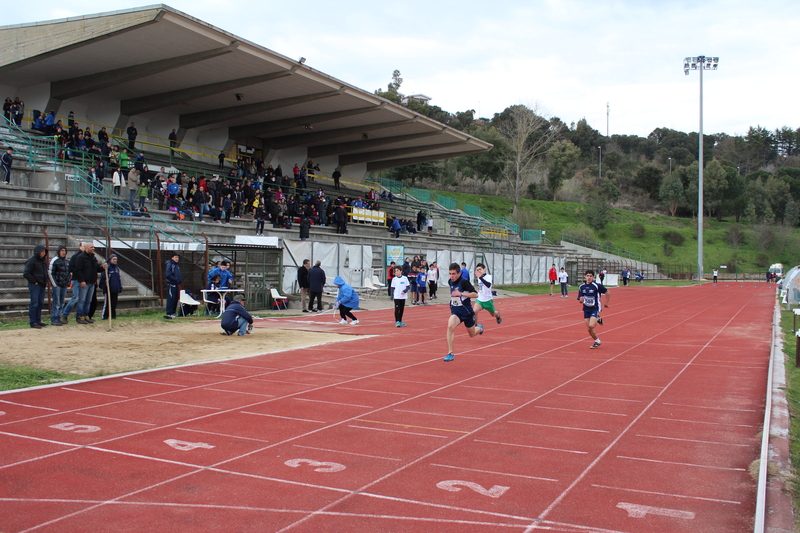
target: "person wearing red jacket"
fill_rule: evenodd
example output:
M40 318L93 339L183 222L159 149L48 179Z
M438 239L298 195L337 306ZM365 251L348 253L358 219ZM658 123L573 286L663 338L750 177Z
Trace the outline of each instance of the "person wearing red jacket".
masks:
M548 273L548 278L550 282L550 296L553 297L553 289L557 281L558 277L557 269L554 263Z

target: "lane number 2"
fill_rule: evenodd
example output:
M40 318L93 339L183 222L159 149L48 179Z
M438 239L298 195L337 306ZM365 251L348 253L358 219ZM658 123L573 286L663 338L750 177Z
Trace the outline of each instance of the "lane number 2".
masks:
M488 489L476 483L467 481L457 480L447 480L437 483L437 488L448 491L455 492L459 492L462 487L470 489L479 494L493 498L499 498L511 487L495 485Z
M315 467L314 471L318 472L329 473L342 471L346 468L345 465L333 462L322 462L314 460L300 458L302 459L295 459L287 460L284 464L290 467L297 468L304 464Z

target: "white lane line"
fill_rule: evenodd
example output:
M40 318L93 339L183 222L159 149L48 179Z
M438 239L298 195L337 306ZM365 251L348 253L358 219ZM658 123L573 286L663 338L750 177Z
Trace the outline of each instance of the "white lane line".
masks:
M537 394L537 391L530 391L511 389L500 388L488 387L473 386L465 385L461 385L461 387L466 388L470 388L486 390L494 390L506 392L517 392L529 394Z
M31 436L22 434L18 434L9 432L0 431L0 435L4 435L26 439L53 444L74 447L80 447L83 445L59 441ZM31 460L35 460L39 458L35 458Z
M694 423L710 425L730 426L739 427L753 428L757 426L746 424L736 424L722 423L712 422L693 420L679 419L660 417L650 417L651 419L658 420L672 421L679 422Z
M147 402L162 403L173 405L204 409L217 410L221 410L221 408L204 406L174 402L164 401L165 400L146 399Z
M326 422L315 420L300 418L284 416L277 415L271 414L258 413L245 411L241 411L242 414L246 414L260 416L276 418L294 420L308 422L316 423L325 424Z
M749 447L749 444L729 443L714 441L710 441L702 440L671 437L651 435L642 434L638 434L635 436L639 437L654 438L656 439L671 440L700 443L704 443L718 445L722 445L744 447Z
M589 454L585 451L562 449L530 445L511 443L498 442L494 441L490 441L479 439L474 439L475 442L500 445L506 446L521 447L535 449L539 449L553 451L576 454Z
M263 367L252 365L247 365L225 362L221 362L218 364L222 365L238 367L247 368L252 368L261 370L270 371L280 370L279 368L267 367Z
M264 394L248 392L239 391L235 391L211 388L207 388L203 390L236 394L253 395L263 397L275 397L275 395Z
M597 484L590 485L593 487L630 492L672 497L686 499L692 499L704 501L709 501L739 505L742 503L738 501L727 500L696 496L684 495L671 493L667 493L628 488L609 486Z
M662 405L678 406L699 409L721 410L728 411L751 412L759 412L758 410L752 409L744 409L728 408L718 407L702 406L682 404L664 402Z
M507 473L503 472L476 469L458 466L447 465L431 463L431 466L435 466L440 467L460 470L484 473L501 475L515 477L538 480L553 482L559 481L556 479L541 477Z
M437 399L454 401L463 402L469 402L489 404L496 405L512 406L515 404L511 403L497 402L474 400L458 398L440 397L430 396L431 399Z
M517 424L529 425L534 426L547 427L561 429L573 430L593 432L602 433L609 433L609 430L604 430L584 428L576 427L562 426L546 424L535 423L516 421L508 421L508 423Z
M212 377L220 377L224 378L235 379L239 377L237 376L221 375L201 372L196 372L184 370L175 370L176 372L181 373L200 375Z
M649 462L682 466L686 466L703 468L734 471L745 471L745 468L724 467L678 462L666 461L654 459L642 458L618 455L617 458L621 459L625 459L638 461Z
M302 398L291 398L296 401L300 401L329 404L345 406L373 409L376 407L370 406L362 405L328 401L310 399Z
M18 406L33 408L46 410L55 412L59 412L59 410L57 409L37 406L25 404L4 400L0 400L0 402Z
M315 374L327 376L341 377L351 379L355 379L359 376L346 375L342 374L336 374L328 372L320 372L305 370L286 370L298 373L311 374Z
M411 410L395 409L393 411L410 413L415 414L419 414L437 416L450 417L466 419L481 420L485 420L485 418L479 417L474 417L459 415L455 415L438 413L417 411Z
M562 396L579 397L583 398L596 399L600 399L613 401L617 401L632 402L641 403L641 400L627 399L616 398L600 397L596 396L582 395L562 393L557 393L557 395Z
M132 381L143 383L153 384L165 386L180 387L185 388L189 386L183 385L175 384L160 382L145 380L137 379L128 377L124 377L121 379Z
M558 407L542 406L538 405L534 405L533 407L543 409L567 411L585 413L601 414L615 416L620 416L625 417L629 415L624 414L607 412L595 411L583 409L564 408Z
M349 425L348 427L371 430L376 431L396 433L412 435L432 437L445 439L449 437L445 436L404 431L369 427L354 425Z
M38 456L13 463L7 464L0 466L0 469L10 468L24 464L33 462L63 454L68 452L82 448L82 446L78 445L67 444L61 443L56 443L67 446L71 446L71 448L48 454ZM40 438L35 440L41 440Z
M62 390L91 394L113 397L122 398L130 398L127 396L119 395L103 393L97 392L71 388L67 387L61 387Z
M250 440L263 443L267 443L271 441L260 439L252 438L241 436L214 432L202 430L199 430L177 427L175 429L189 432L193 432L197 433L214 435L233 438L237 439Z
M372 458L388 460L397 462L402 461L402 459L371 455L345 451L329 449L296 444L292 446L296 447L309 449L322 451L326 451L334 453L350 455Z
M387 378L379 377L373 377L372 379L389 381L409 383L422 384L438 386L442 386L442 383L424 382L420 381L404 380Z
M410 396L410 394L404 393L384 391L365 389L346 387L334 387L337 389L356 391L387 394L406 396Z
M117 418L98 415L87 413L80 412L76 412L75 414L97 418L105 419L129 423L139 424L152 426L156 426L156 424L148 423L143 422Z
M321 385L315 384L301 383L297 382L293 382L282 380L277 380L261 378L251 378L255 381L259 381L277 383L281 383L285 384L305 386L314 387L320 386Z

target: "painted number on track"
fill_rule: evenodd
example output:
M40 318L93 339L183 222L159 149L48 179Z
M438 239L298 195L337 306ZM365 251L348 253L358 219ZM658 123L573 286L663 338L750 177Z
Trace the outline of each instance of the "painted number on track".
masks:
M495 485L488 489L476 483L467 481L457 480L447 480L437 483L437 488L453 492L459 492L461 487L468 488L479 494L493 498L499 498L511 487Z
M175 439L168 439L163 442L175 449L182 451L189 451L200 448L205 449L211 449L215 446L206 443L200 442L191 442L183 441Z
M295 459L287 460L284 464L290 467L297 468L304 464L315 467L314 471L318 472L329 473L342 471L346 468L345 465L333 462L323 462L307 459Z
M73 431L76 433L89 433L96 432L101 430L101 428L97 426L87 425L78 425L71 423L61 423L59 424L51 425L50 428L57 429L65 431Z
M690 520L695 518L695 513L687 511L678 510L648 506L623 502L619 502L616 507L626 510L629 518L645 518L647 514L663 516Z

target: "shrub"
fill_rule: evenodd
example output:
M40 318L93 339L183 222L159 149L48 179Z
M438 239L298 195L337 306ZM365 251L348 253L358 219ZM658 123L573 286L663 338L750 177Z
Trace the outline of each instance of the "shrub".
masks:
M683 234L675 230L668 230L663 233L663 237L666 242L675 246L680 246L684 243L685 239Z
M744 233L739 225L733 225L728 228L725 236L726 240L729 244L735 248L737 248L741 245L744 240Z
M646 229L644 225L640 222L636 222L631 226L632 234L634 238L641 238L645 237L646 233Z
M582 224L575 226L568 226L563 229L563 233L571 235L585 240L592 241L596 241L596 237L594 231L590 228Z
M668 257L672 255L674 251L674 249L671 245L666 242L664 242L662 247L662 251L664 255Z
M765 252L761 252L756 255L755 261L757 266L761 268L765 268L769 267L772 263L769 255Z
M593 229L602 229L609 223L609 207L604 203L599 202L591 205L587 212L587 222Z

